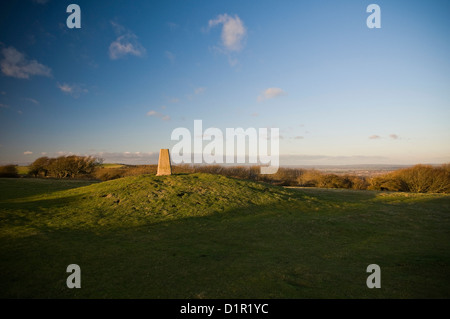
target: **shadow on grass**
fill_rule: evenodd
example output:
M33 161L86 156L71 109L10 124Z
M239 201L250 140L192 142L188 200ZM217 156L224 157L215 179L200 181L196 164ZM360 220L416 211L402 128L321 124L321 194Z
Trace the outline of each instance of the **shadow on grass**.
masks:
M0 194L0 202L40 195L58 191L71 189L98 183L98 181L90 180L71 180L32 178L22 178L10 179L0 178L0 188L2 191Z
M318 212L311 206L290 202L285 205L252 206L204 216L149 223L132 227L126 225L117 228L101 227L94 229L41 229L38 235L21 238L2 238L0 248L0 281L2 285L0 297L7 298L286 298L450 298L450 280L447 275L450 269L450 240L448 232L450 221L444 208L433 211L439 219L427 219L419 210L415 213L400 207L392 207L395 211L388 216L375 213L358 218L353 210L339 210L325 205ZM364 283L367 277L366 266L372 263L380 264L382 271L382 289L368 289ZM66 266L73 263L80 265L82 272L82 289L67 289L65 281L67 277ZM430 199L429 203L435 208L443 203L438 199ZM378 203L373 203L364 213L379 209ZM409 223L403 223L407 216Z

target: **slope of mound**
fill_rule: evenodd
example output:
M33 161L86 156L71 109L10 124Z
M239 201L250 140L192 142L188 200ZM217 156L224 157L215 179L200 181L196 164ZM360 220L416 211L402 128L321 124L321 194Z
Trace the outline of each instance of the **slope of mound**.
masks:
M89 227L102 226L118 227L125 226L136 226L160 221L222 213L236 208L252 210L256 206L279 203L297 195L290 190L264 184L230 178L225 176L197 173L198 174L163 176L145 175L128 177L48 194L12 200L8 204L15 206L15 214L8 217L20 220L23 226L23 219L27 219L26 225L48 229ZM17 214L18 205L21 209L21 213Z

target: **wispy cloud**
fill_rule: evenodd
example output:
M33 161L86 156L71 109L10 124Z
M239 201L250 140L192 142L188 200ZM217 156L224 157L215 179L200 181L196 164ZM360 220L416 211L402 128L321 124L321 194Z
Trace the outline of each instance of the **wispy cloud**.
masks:
M173 63L175 62L176 56L175 54L169 51L165 51L165 55L170 62Z
M27 155L31 155L34 153L31 151L26 151L22 154Z
M3 57L0 63L1 70L4 75L24 79L29 79L30 76L37 75L51 77L51 69L35 60L30 60L22 53L18 51L14 47L2 48L2 53Z
M171 22L168 22L167 25L171 31L176 31L174 30L178 29L179 25L175 23Z
M180 102L180 99L178 98L170 98L169 101L169 103L176 103Z
M112 42L109 47L109 55L112 60L115 60L124 57L128 55L132 55L142 57L146 54L146 49L139 43L138 38L134 33L120 25L114 22L110 22L118 35L115 41Z
M399 136L396 134L390 134L388 137L391 139L395 140L399 139ZM381 139L384 138L378 135L373 135L368 138L370 139Z
M203 93L207 90L206 89L205 87L199 87L195 89L194 92L197 96L198 95Z
M397 134L390 134L389 136L390 138L395 140L400 138L399 137Z
M75 98L77 98L81 96L83 94L88 93L88 90L83 87L83 85L79 84L58 83L57 83L57 86L63 93L68 94Z
M34 104L39 105L39 102L37 100L30 98L23 98L23 100L28 101Z
M10 108L10 106L5 104L0 103L0 108Z
M198 87L194 89L193 94L190 94L186 95L186 97L188 100L192 100L193 99L195 95L199 95L203 94L206 90L208 88L204 87Z
M162 114L162 113L152 110L146 113L148 114L145 115L152 117L156 117L161 119L165 121L169 121L171 119L170 116Z
M247 29L241 19L236 15L233 17L226 14L222 14L213 19L208 22L209 29L218 25L222 25L222 32L221 37L222 45L227 51L234 52L241 51L244 45L244 41L247 33Z
M287 93L280 88L268 88L257 98L259 102L266 100L271 99L287 94Z

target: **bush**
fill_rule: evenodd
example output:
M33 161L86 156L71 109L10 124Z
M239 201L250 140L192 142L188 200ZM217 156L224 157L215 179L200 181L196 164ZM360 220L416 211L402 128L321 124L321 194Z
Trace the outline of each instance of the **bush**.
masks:
M41 176L45 177L50 176L58 178L70 178L91 177L97 166L103 161L100 159L88 156L80 156L72 155L70 156L62 156L55 158L42 157L35 160L30 166L29 174L36 177Z
M33 176L35 177L42 176L47 177L48 173L48 168L50 163L50 159L47 157L41 157L37 159L30 165L28 174Z
M14 165L7 165L3 166L0 166L0 177L4 177L13 178L19 177L17 167Z
M351 179L352 185L352 189L359 190L364 190L368 189L369 185L369 184L366 178L357 176L350 176L349 178Z
M322 173L316 170L312 169L306 171L301 175L297 177L297 181L299 186L308 187L319 187L320 180L322 179Z
M433 167L429 165L416 165L416 166L395 172L396 176L403 181L407 186L407 190L411 192L428 193L426 192L439 193L450 193L450 173L448 166L444 165L440 167Z
M408 191L408 187L406 183L394 173L389 173L384 175L372 178L370 181L370 185L368 189L372 190L389 191L402 191L404 192Z
M380 190L412 192L425 193L450 193L450 172L448 164L439 167L435 167L428 165L417 165L413 167L400 170L374 178L370 182L370 189Z

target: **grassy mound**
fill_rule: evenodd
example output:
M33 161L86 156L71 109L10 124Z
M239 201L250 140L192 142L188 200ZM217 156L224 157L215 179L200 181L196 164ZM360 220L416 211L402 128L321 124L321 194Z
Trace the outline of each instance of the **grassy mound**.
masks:
M238 208L250 211L257 206L274 204L293 199L299 194L283 188L216 175L197 173L199 174L163 176L145 175L128 177L111 181L93 184L88 186L2 201L3 207L8 206L12 208L11 213L3 212L2 217L7 220L15 219L20 229L14 228L16 235L32 228L37 229L43 228L50 229L95 227L99 226L112 228L128 226L135 226L180 218L204 216L228 211ZM19 205L22 210L16 211Z
M325 298L450 298L450 194L420 194L307 188L287 189L209 174L192 174L161 177L145 175L104 182L40 179L0 179L0 298ZM82 268L82 289L67 289L67 266L74 263ZM367 268L371 263L381 266L382 289L367 289Z

